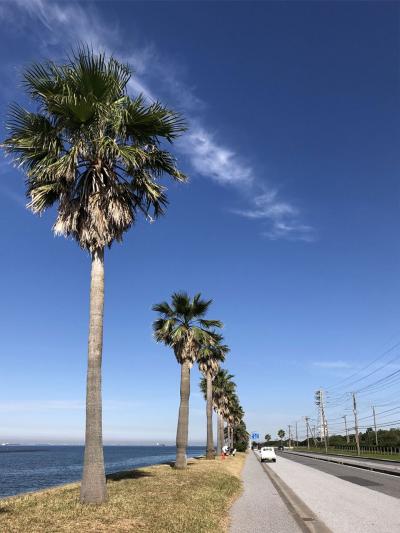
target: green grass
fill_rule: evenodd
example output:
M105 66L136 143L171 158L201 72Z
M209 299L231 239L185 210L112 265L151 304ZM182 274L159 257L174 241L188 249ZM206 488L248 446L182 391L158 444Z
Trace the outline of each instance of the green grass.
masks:
M383 459L393 461L400 461L400 454L389 454L375 453L361 452L360 457L367 458ZM328 447L328 455L343 455L351 457L356 457L358 456L356 451L346 450L336 450ZM299 446L292 451L297 451L317 453L325 454L325 449L312 447L308 451L307 447L301 447Z
M237 454L234 458L230 457L225 460L208 461L204 459L191 461L188 469L181 471L176 470L167 465L162 465L129 471L107 479L108 503L98 506L80 505L79 500L79 484L72 484L27 495L0 500L0 531L16 533L51 533L72 532L76 533L99 532L194 533L225 532L228 526L228 510L233 500L241 491L240 473L246 454Z

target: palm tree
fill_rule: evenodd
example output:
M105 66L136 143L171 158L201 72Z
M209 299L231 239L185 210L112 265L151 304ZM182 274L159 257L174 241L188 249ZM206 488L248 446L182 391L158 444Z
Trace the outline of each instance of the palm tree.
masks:
M81 497L82 503L100 503L106 500L106 491L102 439L101 368L103 339L104 279L104 251L115 241L121 241L124 233L135 223L138 212L149 218L161 215L167 203L165 188L158 182L163 173L180 182L187 178L176 168L174 157L160 146L160 140L172 141L186 129L180 116L157 102L147 106L141 96L132 99L126 91L131 72L128 66L83 47L74 51L65 64L58 65L52 62L33 65L24 72L24 84L28 95L36 106L35 111L29 111L16 104L11 106L7 127L10 134L2 146L26 172L28 207L35 213L40 214L53 205L57 205L57 216L53 229L55 234L73 238L91 257L90 317L89 324L85 449Z
M213 407L212 396L212 382L219 368L219 363L224 361L229 350L228 346L221 344L223 337L217 334L212 343L208 343L200 347L197 361L199 368L203 375L206 383L205 397L206 401L207 435L207 444L206 459L215 459L215 453L213 437L212 416Z
M227 406L228 396L235 391L235 385L232 380L234 376L230 374L226 369L219 369L213 381L213 400L214 408L218 414L217 427L217 454L221 453L222 448L224 441L224 418L227 413Z
M153 310L159 313L160 317L153 322L154 335L157 342L162 342L173 349L176 358L181 367L180 402L176 441L177 452L175 466L179 469L186 468L187 464L186 452L188 439L190 380L190 370L197 357L202 346L217 342L217 338L212 328L222 328L222 323L217 320L207 320L203 318L213 300L202 300L200 293L191 298L184 292L172 294L171 305L165 301L153 306Z
M280 429L277 433L278 437L280 438L281 444L282 446L282 441L285 436L285 431L282 429Z
M231 417L232 423L231 421L232 426L231 433L232 443L232 447L235 448L235 436L236 428L242 423L244 416L244 411L240 404L237 395L235 401L231 407L230 411Z
M265 438L264 436L266 442L268 443L271 439L271 435L269 434L265 434Z
M234 430L236 426L244 416L244 411L240 405L239 400L237 394L232 390L228 390L226 397L225 417L227 421L227 430L229 446L233 448L234 446Z
M219 368L219 363L224 361L229 350L228 346L221 344L223 339L221 335L216 335L215 340L211 344L209 343L201 347L198 356L198 366L204 377L204 388L203 392L206 400L207 436L207 444L206 459L215 459L215 453L213 435L213 430L212 413L213 409L212 386L213 380ZM202 381L200 385L202 386Z

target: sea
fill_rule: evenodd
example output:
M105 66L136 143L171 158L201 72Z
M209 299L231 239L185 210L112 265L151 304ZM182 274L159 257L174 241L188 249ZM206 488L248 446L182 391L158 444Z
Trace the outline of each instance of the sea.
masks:
M40 490L59 485L80 480L82 474L83 456L84 450L83 446L36 445L32 446L6 446L0 446L0 498L11 496L27 492ZM106 473L113 473L138 467L147 466L173 461L175 457L176 450L175 446L104 446L104 453ZM195 457L205 453L205 447L197 446L190 446L187 450L188 457Z

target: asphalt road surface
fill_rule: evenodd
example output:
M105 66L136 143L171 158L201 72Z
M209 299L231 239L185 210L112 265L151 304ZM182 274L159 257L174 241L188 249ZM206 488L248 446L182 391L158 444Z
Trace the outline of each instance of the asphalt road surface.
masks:
M363 465L377 471L384 471L384 473L391 473L400 475L400 461L381 460L379 459L350 456L331 454L317 453L312 453L285 450L286 455L290 453L300 455L304 455L308 457L312 457L321 459L325 458L332 462L342 463L351 466Z
M300 458L290 454L283 453L278 455L276 463L263 463L264 468L273 470L301 499L308 508L312 510L319 520L324 524L334 533L389 533L400 532L400 520L398 490L396 488L397 496L376 490L390 483L394 483L392 487L400 483L399 477L390 477L385 474L373 473L347 466L329 464L308 458ZM334 474L326 472L326 468L333 469Z
M298 455L278 451L277 455L294 462L308 466L354 484L400 499L400 477L352 467L335 463L326 462L320 460Z

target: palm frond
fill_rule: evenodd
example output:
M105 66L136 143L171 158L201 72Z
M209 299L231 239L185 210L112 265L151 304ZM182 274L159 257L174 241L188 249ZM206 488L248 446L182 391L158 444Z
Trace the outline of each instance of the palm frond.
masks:
M223 328L223 323L219 320L210 320L200 319L199 322L202 327L207 328Z
M210 348L222 340L222 336L217 332L210 328L219 327L221 321L206 321L202 318L211 301L202 300L200 292L192 298L185 291L180 292L174 292L171 297L171 303L164 301L153 306L153 310L157 312L160 316L153 324L154 335L156 340L174 347L174 351L179 363L188 360L191 364L197 359L199 354L202 349ZM222 355L214 357L215 361L212 365L214 365ZM166 328L167 321L171 326ZM226 349L221 346L221 350Z
M92 251L121 240L124 233L134 224L139 212L148 218L156 218L164 213L168 202L165 188L159 181L164 175L181 182L186 180L171 153L160 148L163 139L171 142L186 129L181 116L159 103L147 105L142 97L131 99L127 93L127 84L131 75L130 68L111 57L94 53L88 46L79 46L62 65L51 62L33 64L24 72L24 87L37 108L33 113L15 104L11 106L7 124L8 136L2 146L11 154L15 163L23 167L27 174L27 194L30 199L29 206L35 212L40 212L57 203L57 219L53 227L56 234L71 236L84 248Z
M7 153L14 154L14 159L17 164L29 171L39 163L47 165L55 162L62 152L62 142L58 130L49 118L40 114L29 112L17 104L10 105L6 128L11 135L2 143Z
M140 95L135 99L130 102L126 109L125 120L124 122L127 136L137 142L149 142L159 137L171 142L178 136L184 132L187 128L180 114L173 111L164 106L159 102L155 102L149 106L145 104L144 97Z

